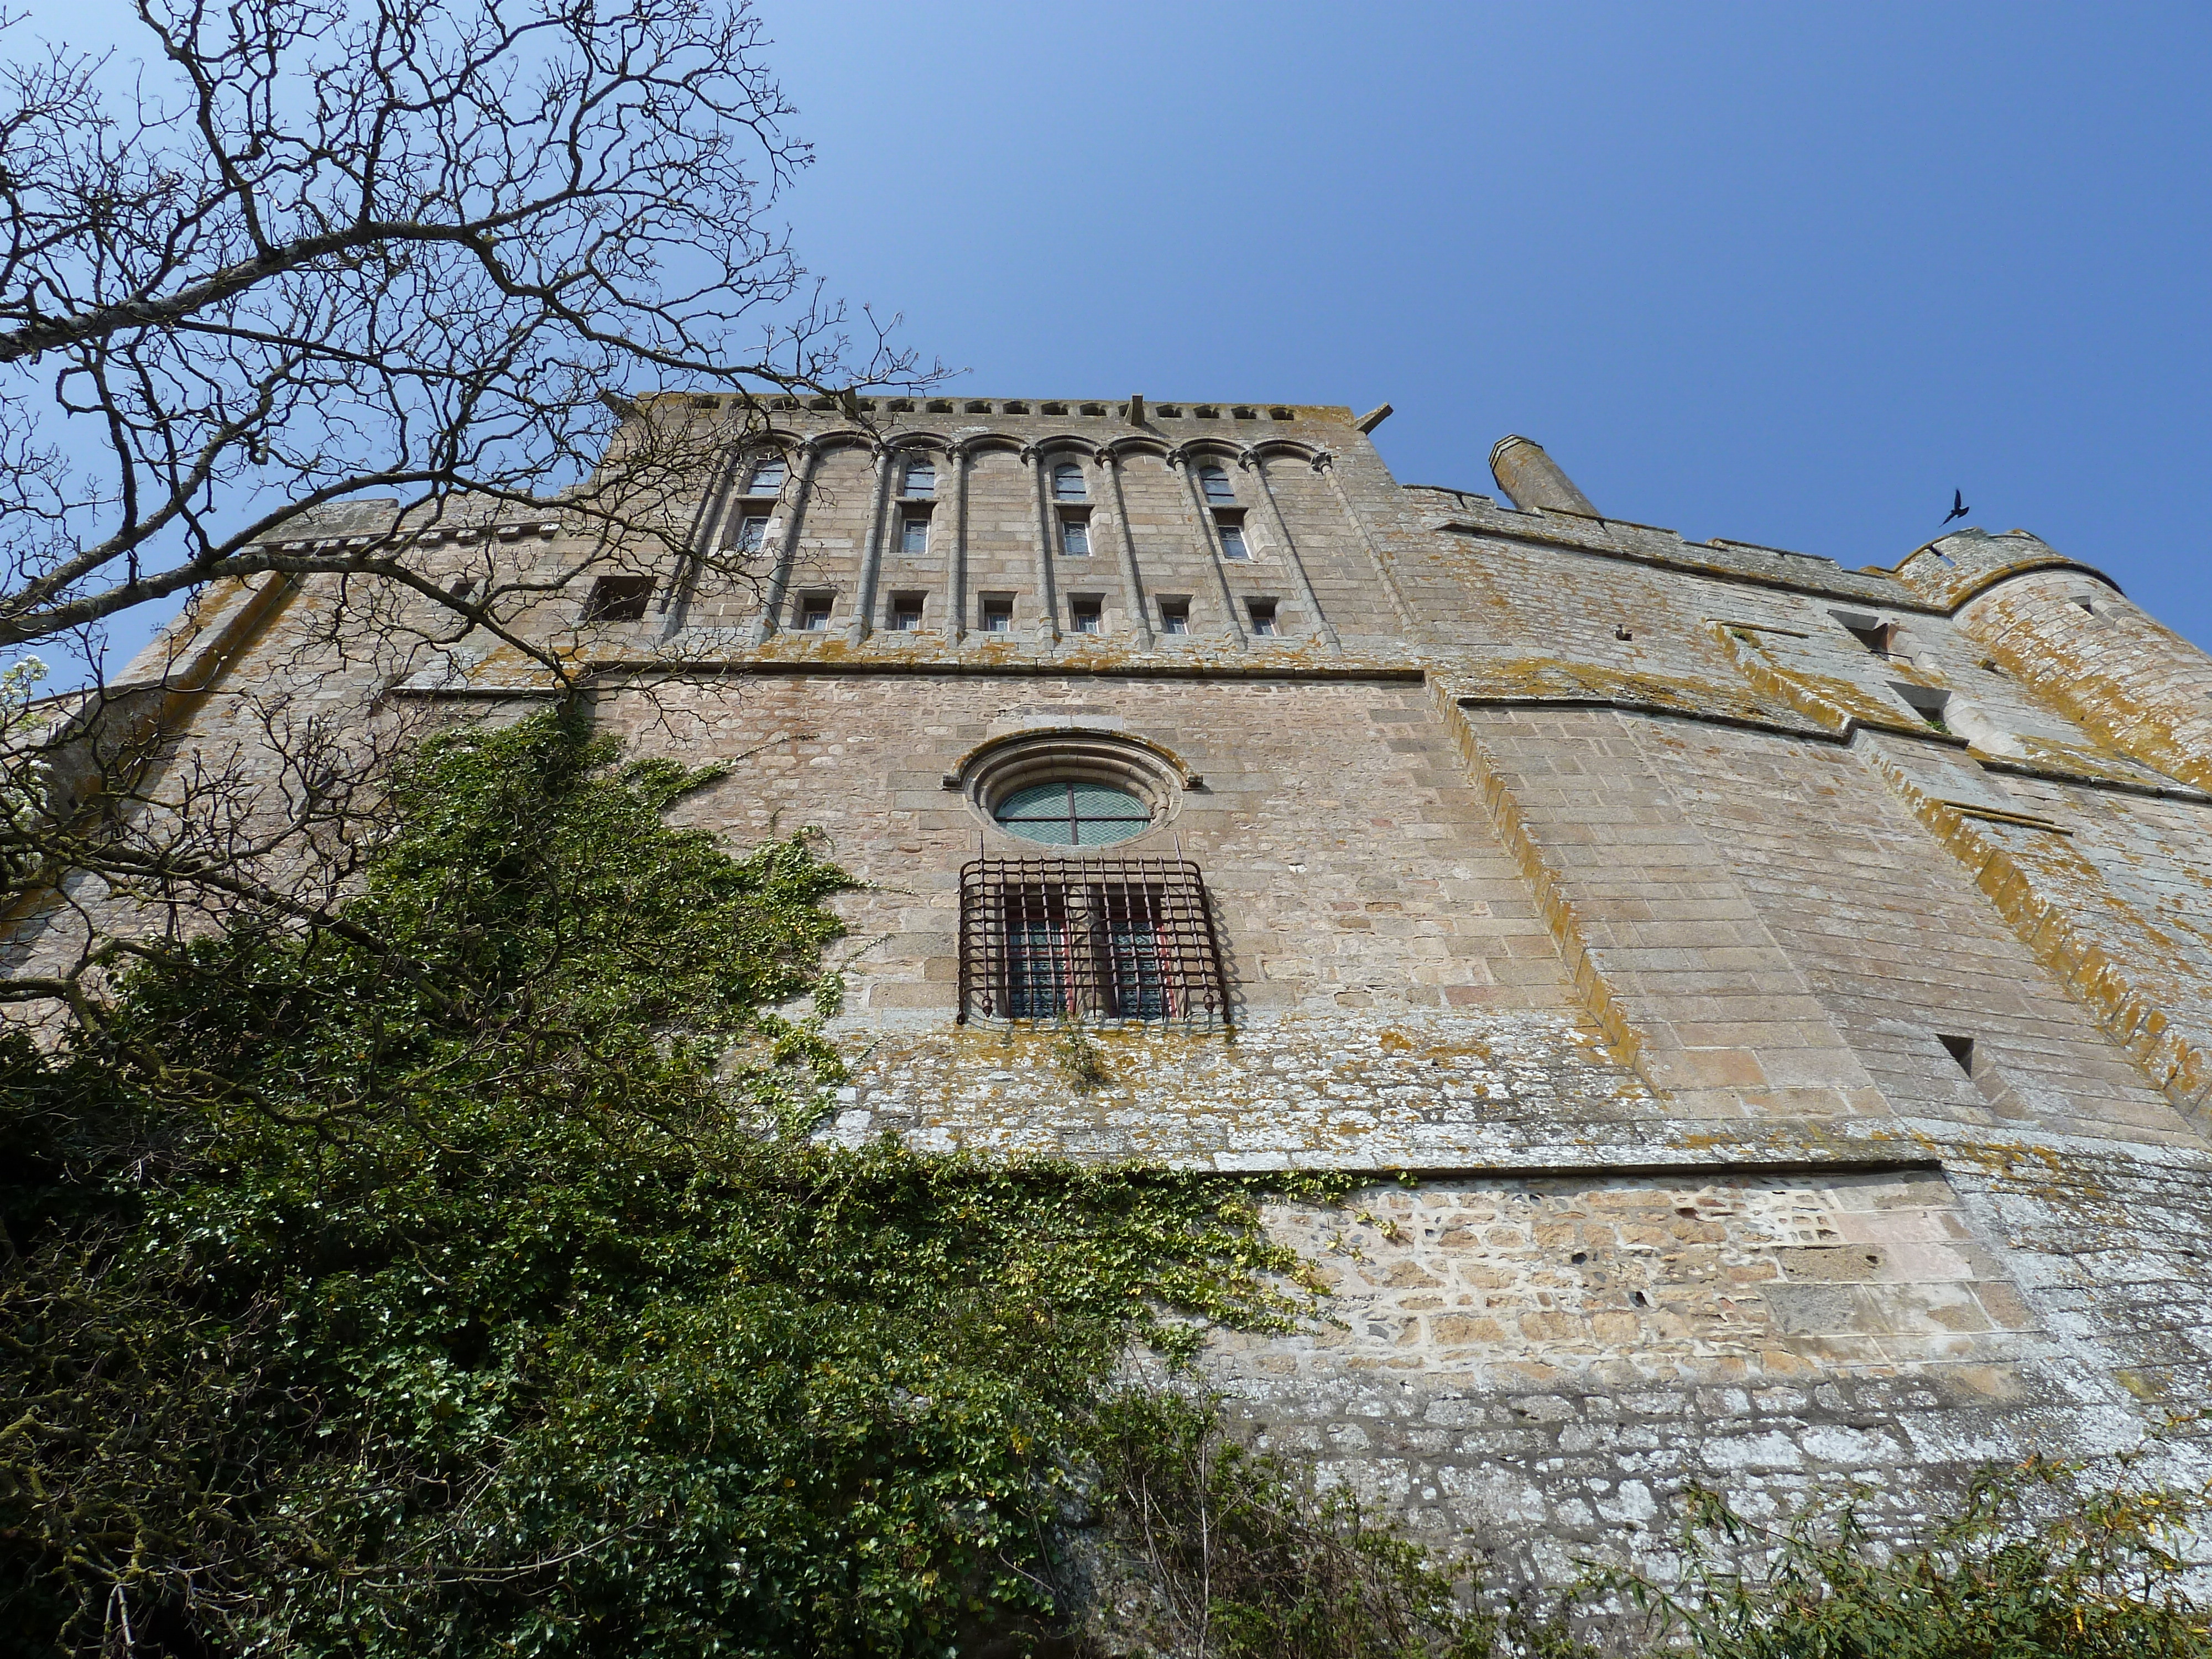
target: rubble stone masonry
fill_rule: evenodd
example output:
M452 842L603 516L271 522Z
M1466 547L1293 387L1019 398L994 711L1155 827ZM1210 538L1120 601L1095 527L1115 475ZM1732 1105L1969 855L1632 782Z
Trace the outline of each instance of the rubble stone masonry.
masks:
M1757 1514L1853 1479L1906 1519L1984 1459L2157 1446L2172 1474L2204 1473L2196 1412L2212 1401L2212 660L2133 608L2107 579L2021 532L1948 535L1886 570L1394 481L1347 409L976 399L783 409L768 435L704 398L660 401L635 418L731 423L752 448L683 503L699 551L768 520L745 579L672 558L641 618L592 623L572 590L521 619L588 668L599 720L639 750L731 767L679 811L740 843L811 826L854 877L839 1036L853 1061L824 1135L1224 1169L1352 1170L1363 1184L1341 1208L1285 1204L1273 1218L1334 1290L1332 1316L1297 1337L1219 1341L1205 1362L1261 1438L1388 1499L1421 1534L1553 1579L1650 1540L1686 1480L1718 1485ZM1151 785L1152 827L1110 854L1187 860L1202 873L1227 1005L1210 1017L1095 1018L1099 1079L1072 1077L1057 1021L992 1018L962 1002L962 867L982 855L1097 856L1018 840L994 821L987 772L1009 748L1048 781L1058 748L1121 755ZM440 646L349 643L334 592L266 580L216 599L133 666L140 680L172 667L163 767L268 763L249 705L276 686L339 721L501 717L548 694L529 659L478 632ZM428 574L461 554L556 578L597 547L558 502L425 526L414 546ZM15 918L22 960L113 920L97 892ZM749 459L773 447L789 461L781 486L749 496Z

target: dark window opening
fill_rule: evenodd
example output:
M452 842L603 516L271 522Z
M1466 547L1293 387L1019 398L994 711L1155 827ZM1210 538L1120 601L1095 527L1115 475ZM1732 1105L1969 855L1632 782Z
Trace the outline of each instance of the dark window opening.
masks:
M1274 636L1279 633L1276 602L1271 599L1255 599L1247 601L1251 632L1255 636Z
M1087 486L1080 465L1070 462L1055 465L1052 471L1051 483L1054 500L1064 502L1082 502L1087 501Z
M918 593L896 593L891 596L889 608L887 625L891 631L915 631L922 626L924 595Z
M981 602L980 617L982 632L990 633L1006 633L1012 629L1012 601L1009 599L984 598Z
M900 538L900 550L902 553L913 555L925 554L927 550L930 515L926 513L909 513L902 519Z
M772 495L779 494L784 487L787 474L786 462L780 457L763 460L753 468L748 483L746 493L752 495Z
M1066 556L1086 556L1091 553L1088 513L1077 509L1063 509L1060 520L1060 552Z
M1938 1040L1963 1073L1970 1078L1974 1075L1975 1040L1970 1036L1938 1034Z
M1098 634L1103 632L1103 601L1097 598L1075 597L1070 600L1071 631L1080 634Z
M1249 560L1249 554L1241 520L1224 517L1218 526L1224 558L1233 561L1243 562Z
M1832 610L1829 614L1869 652L1887 658L1894 653L1898 624L1881 621L1877 617Z
M1201 877L1196 866L1184 860L1148 858L1075 860L987 858L970 862L962 872L959 1018L1226 1021L1227 1006L1217 942Z
M1189 631L1189 600L1181 599L1163 599L1160 602L1161 631L1169 635L1187 635Z
M746 553L758 552L763 545L769 520L767 514L746 514L740 520L734 544L736 551Z
M1200 467L1199 476L1204 498L1211 505L1234 505L1236 499L1226 470L1220 466L1209 465Z
M1924 723L1932 729L1948 734L1951 731L1944 716L1950 694L1938 689L1893 682L1893 689Z
M903 471L902 492L907 497L920 498L933 497L936 480L933 463L925 460L908 462Z
M807 594L800 597L796 605L796 623L800 631L825 631L829 627L832 606L831 596L825 594Z
M604 575L596 580L586 599L583 619L587 622L616 621L634 621L644 618L653 586L653 578L641 575Z

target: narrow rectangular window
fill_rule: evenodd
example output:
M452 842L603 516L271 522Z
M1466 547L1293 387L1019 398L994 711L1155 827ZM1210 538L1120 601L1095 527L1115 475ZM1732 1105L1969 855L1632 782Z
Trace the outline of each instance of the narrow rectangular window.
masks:
M922 626L923 595L917 593L894 593L890 602L887 626L892 631L908 632L919 629Z
M1064 514L1060 520L1061 552L1067 556L1085 556L1091 552L1087 516L1078 514Z
M1012 630L1012 603L1011 599L984 598L981 602L981 631L988 633L1006 633Z
M1230 560L1241 562L1248 560L1249 556L1242 525L1235 522L1224 521L1218 527L1224 557Z
M645 617L654 582L649 575L604 575L596 580L587 596L583 615L583 621L635 621Z
M902 492L909 498L929 498L934 495L935 473L933 463L927 461L913 461L905 465Z
M900 551L912 555L925 554L927 550L930 516L923 512L907 514L902 520Z
M1276 602L1272 599L1255 599L1248 601L1248 612L1250 621L1250 632L1256 636L1273 636L1278 634Z
M1089 597L1073 597L1070 602L1071 627L1073 631L1080 634L1097 634L1103 632L1103 600Z
M1189 603L1188 599L1163 599L1160 602L1161 631L1168 635L1184 635L1189 632Z
M1199 471L1203 495L1209 504L1233 504L1236 498L1225 469L1217 465L1205 465Z
M751 553L759 551L764 544L769 519L767 514L747 514L741 519L734 544L736 551Z

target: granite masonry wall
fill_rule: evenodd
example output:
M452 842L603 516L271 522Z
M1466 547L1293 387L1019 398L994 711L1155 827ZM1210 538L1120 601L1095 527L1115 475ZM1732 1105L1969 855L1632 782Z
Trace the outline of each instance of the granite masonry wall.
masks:
M630 748L732 769L679 810L741 844L807 826L863 884L846 898L849 1082L825 1108L824 1136L1243 1170L1341 1170L1360 1182L1346 1204L1271 1212L1333 1290L1329 1316L1297 1337L1218 1341L1205 1363L1259 1437L1385 1498L1423 1535L1545 1578L1645 1547L1693 1478L1765 1514L1850 1478L1902 1524L1987 1460L2035 1449L2099 1455L2154 1439L2169 1473L2205 1472L2192 1413L2212 1395L2212 1155L2203 1113L2212 1083L2212 661L2130 605L2108 580L2022 532L1961 532L1884 570L1394 481L1350 410L1326 406L969 399L775 410L769 430L710 398L654 404L635 418L727 426L731 458L666 511L690 551L614 549L653 580L642 615L594 620L574 590L512 601L501 626L563 654ZM1226 1021L1102 1024L1097 1079L1072 1079L1051 1024L957 1017L963 865L1020 850L976 794L977 757L1013 741L1123 749L1164 779L1153 827L1114 852L1188 859L1202 870L1230 999ZM310 717L364 743L539 706L551 688L528 655L413 597L365 614L359 595L268 580L210 599L132 667L143 794L157 803L222 770L284 798L278 736ZM550 580L609 556L604 536L552 501L402 526L426 575ZM82 889L13 918L15 960L58 957L131 918L122 896ZM384 533L368 507L289 532L307 539Z

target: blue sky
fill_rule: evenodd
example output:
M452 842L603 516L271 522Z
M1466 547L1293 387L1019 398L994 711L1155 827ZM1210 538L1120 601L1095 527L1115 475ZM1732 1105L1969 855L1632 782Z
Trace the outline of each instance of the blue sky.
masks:
M961 369L976 394L1395 404L1376 440L1401 479L1488 489L1487 448L1509 429L1538 438L1608 514L1833 556L1848 565L1893 562L1934 533L1956 487L1990 530L2023 526L2112 575L2142 604L2202 643L2212 641L2206 183L2212 10L2202 5L1227 4L801 3L763 0L782 77L819 161L782 204L806 261L839 294L902 317L904 343ZM31 32L88 31L112 6L35 0Z
M1396 406L1376 440L1401 480L1488 489L1488 447L1509 429L1539 438L1606 513L1867 563L1891 563L1933 534L1957 487L1986 529L2024 526L2112 575L2146 607L2200 641L2212 641L2207 163L2212 9L2201 5L1174 4L768 4L783 78L819 161L787 205L808 260L842 292L903 314L906 341L962 368L978 394L1291 400Z

